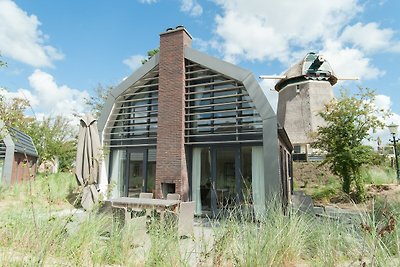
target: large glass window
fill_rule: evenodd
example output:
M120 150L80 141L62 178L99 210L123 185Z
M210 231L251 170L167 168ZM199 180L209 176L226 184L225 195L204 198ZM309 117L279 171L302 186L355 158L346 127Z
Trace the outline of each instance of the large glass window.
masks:
M116 187L113 191L113 196L119 196L138 197L141 192L145 191L154 193L155 191L156 154L156 149L138 148L132 149L124 149L112 150L111 173L110 177L112 183L116 185Z
M148 149L148 153L147 170L147 180L146 191L149 192L155 193L155 187L156 167L156 149Z
M196 203L196 214L203 213L214 216L218 215L221 211L237 207L237 205L245 204L254 207L257 212L261 212L265 203L264 188L264 171L262 146L241 146L237 145L228 147L218 146L194 147L192 151L192 198Z
M144 179L144 172L143 168L144 158L144 154L141 150L140 152L130 152L129 155L128 179L128 197L139 197L139 193L143 191L142 190Z
M125 178L126 158L126 151L124 150L113 150L111 156L111 168L110 183L113 189L112 190L112 195L116 197L123 196L124 196L124 187L125 181L124 176Z
M158 66L133 85L125 92L118 97L116 101L107 126L104 140L107 146L112 147L136 147L156 144L158 107Z
M242 147L241 150L241 157L240 155L241 163L240 174L241 184L241 188L243 200L244 203L252 204L253 203L252 196L251 192L252 192L252 159L252 147Z
M236 182L235 163L236 151L233 149L226 148L216 149L216 185L217 205L219 208L223 208L228 205L234 205L237 193Z
M216 143L220 143L238 141L262 141L262 121L243 84L239 81L235 80L190 61L186 60L186 144Z
M201 214L202 211L207 212L211 212L211 191L212 187L211 166L211 160L210 149L207 147L195 147L192 152L192 198L196 205L196 214Z

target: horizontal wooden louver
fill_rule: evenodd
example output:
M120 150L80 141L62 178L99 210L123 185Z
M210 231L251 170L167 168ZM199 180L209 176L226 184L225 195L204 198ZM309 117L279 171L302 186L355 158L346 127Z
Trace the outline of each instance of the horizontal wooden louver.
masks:
M124 93L117 98L111 115L108 121L109 125L106 132L104 140L107 146L112 148L123 147L153 146L156 145L158 110L158 66L134 84Z
M196 63L186 60L185 64L186 70L186 102L185 115L186 127L185 136L186 144L232 143L262 142L262 121L244 86L241 82L204 67Z

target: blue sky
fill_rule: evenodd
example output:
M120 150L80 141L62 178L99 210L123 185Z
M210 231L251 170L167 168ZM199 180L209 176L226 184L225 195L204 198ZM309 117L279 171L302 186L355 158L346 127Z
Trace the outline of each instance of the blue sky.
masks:
M334 88L336 94L340 87L355 88L359 85L376 89L377 105L392 109L396 114L390 120L400 124L400 63L400 32L400 1L370 0L366 1L346 0L325 1L313 0L294 1L250 0L87 0L83 1L73 0L0 0L0 58L8 63L8 67L0 70L0 85L8 90L10 95L21 95L29 99L36 113L45 115L56 114L69 115L73 112L86 112L81 98L90 95L97 84L116 85L137 68L148 50L158 47L160 33L169 27L184 25L194 38L193 47L217 57L239 65L250 70L257 76L265 74L280 74L310 51L320 52L330 63L338 76L359 76L361 81L341 83ZM272 105L276 104L277 94L268 89L274 86L274 81L259 81L268 94Z

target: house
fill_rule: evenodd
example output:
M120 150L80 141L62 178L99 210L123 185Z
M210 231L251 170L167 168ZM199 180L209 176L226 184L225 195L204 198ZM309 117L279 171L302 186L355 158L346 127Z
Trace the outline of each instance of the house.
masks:
M251 72L203 53L191 48L192 37L183 26L160 33L160 52L113 89L106 102L98 122L98 126L103 145L109 152L105 153L100 180L100 187L103 193L107 184L113 185L112 196L137 197L140 192L153 192L157 198L165 197L167 193L179 193L184 201L190 199L196 201L196 214L205 213L215 215L224 207L230 207L243 203L253 203L258 211L262 211L268 198L280 196L285 204L290 200L291 186L291 160L292 146L284 129L278 126L277 117L270 105L266 96Z
M38 154L31 137L24 133L11 127L7 132L1 134L0 147L0 172L1 176L0 185L8 185L33 178L36 176L36 166L38 158ZM1 122L0 129L3 128Z

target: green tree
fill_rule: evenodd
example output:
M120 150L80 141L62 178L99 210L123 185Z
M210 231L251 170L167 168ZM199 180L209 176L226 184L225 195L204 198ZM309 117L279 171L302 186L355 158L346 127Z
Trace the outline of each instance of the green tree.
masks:
M95 89L94 87L94 95L90 96L90 97L85 99L85 103L89 108L92 115L96 118L100 117L101 112L106 101L108 96L112 90L114 86L107 86L105 87L100 84L99 83Z
M22 131L31 136L39 155L39 164L45 160L53 160L58 158L60 163L60 171L70 170L76 154L76 135L74 130L65 117L59 116L54 118L50 117L46 118L42 121L38 120L34 117L24 115L26 111L31 105L27 99L17 97L7 98L7 89L2 89L0 92L0 119L4 124L4 128L0 130L0 136L11 127L15 128ZM0 67L4 67L6 63L0 60Z
M6 98L7 91L3 88L0 92L0 119L4 124L4 129L0 129L1 130L6 130L12 127L19 129L25 124L33 120L32 118L27 118L24 114L26 110L29 106L29 102L28 100L16 97L10 98Z
M147 59L144 59L140 62L143 64L144 64L148 61L155 55L159 52L159 48L154 48L156 49L150 50L147 52Z
M54 117L48 117L41 120L36 120L26 125L21 130L31 136L38 152L39 156L39 164L44 161L49 160L54 160L58 158L60 165L60 170L65 171L70 169L76 155L76 136L75 129L70 124L68 119L62 116L58 116Z
M386 117L388 114L384 111L377 108L374 104L375 95L372 90L365 88L360 88L358 93L350 97L345 89L341 91L341 96L336 100L331 101L320 115L326 122L326 126L318 127L316 140L314 147L318 148L326 152L326 157L322 164L329 164L332 171L342 179L342 191L349 195L354 185L355 196L354 200L362 202L365 198L365 193L364 182L360 174L361 167L365 164L370 163L373 151L371 148L363 144L363 141L371 139L369 132L378 128L382 128L384 124L378 117Z

